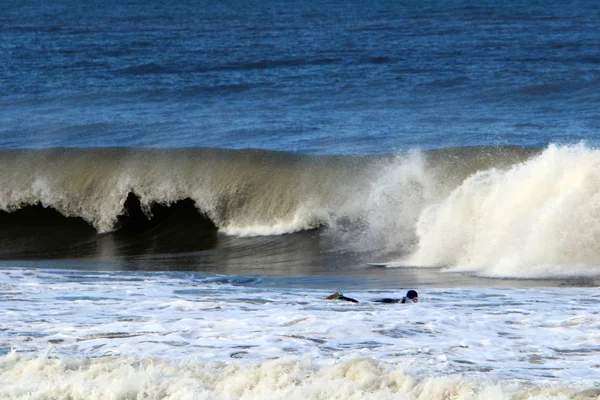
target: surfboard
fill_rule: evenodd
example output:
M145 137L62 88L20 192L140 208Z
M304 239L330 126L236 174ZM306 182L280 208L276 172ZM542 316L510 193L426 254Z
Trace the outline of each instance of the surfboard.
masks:
M388 264L384 263L368 263L367 265L371 267L383 268L388 266Z

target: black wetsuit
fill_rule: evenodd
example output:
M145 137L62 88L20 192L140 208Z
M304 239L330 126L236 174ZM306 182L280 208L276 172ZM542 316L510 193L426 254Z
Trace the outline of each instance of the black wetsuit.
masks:
M400 299L387 298L377 299L373 301L383 303L402 303L402 304L414 302L416 303L418 301L418 297L411 298L407 296L405 296ZM360 302L352 298L347 297L340 293L337 292L325 298L328 300L341 300L356 303Z
M337 299L351 302L356 303L358 303L358 301L352 298L347 297L342 295L341 295L337 297Z
M386 303L400 303L404 304L413 300L406 298L408 297L404 297L400 299L399 299L386 298L374 300L377 302Z
M404 304L408 302L412 302L412 300L405 297L404 297L400 299L386 298L378 299L374 300L375 302L386 303L400 303ZM336 298L339 300L350 301L348 302L358 303L358 301L352 298L347 297L342 295L341 295Z

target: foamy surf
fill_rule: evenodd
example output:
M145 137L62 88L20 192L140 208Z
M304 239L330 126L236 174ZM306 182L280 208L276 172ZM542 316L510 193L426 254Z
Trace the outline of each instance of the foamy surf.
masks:
M516 381L494 382L486 378L457 375L438 377L422 377L410 367L390 365L367 359L358 359L319 367L308 359L272 359L255 365L243 365L216 363L176 362L157 359L137 359L129 357L110 357L91 359L52 358L45 354L37 356L25 356L13 352L0 359L0 396L5 399L29 399L116 400L133 399L164 400L205 399L216 400L243 399L247 400L286 399L310 400L317 399L389 400L401 398L426 400L449 399L495 400L508 399L593 399L600 395L600 390L579 385L531 385Z
M593 276L600 274L600 223L600 151L581 144L576 146L550 146L538 156L505 169L493 169L477 172L465 180L441 201L424 208L416 224L418 247L414 254L403 262L409 265L428 266L446 266L453 271L471 271L483 276L529 278L561 277L578 275Z
M0 397L10 399L135 399L235 399L326 398L379 399L404 398L427 399L465 398L470 399L544 399L593 398L600 395L595 386L600 380L598 357L600 346L597 289L586 288L486 289L419 289L421 302L409 305L375 303L374 298L402 295L403 291L351 290L346 293L360 300L360 304L323 300L330 291L303 289L271 289L254 286L254 281L178 273L142 273L71 271L5 268L0 271L0 312L3 316L0 327Z

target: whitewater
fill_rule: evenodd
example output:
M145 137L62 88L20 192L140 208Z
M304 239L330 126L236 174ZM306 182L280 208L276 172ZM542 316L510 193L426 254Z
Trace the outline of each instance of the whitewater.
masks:
M183 273L128 273L2 268L1 286L0 397L15 399L62 398L81 399L324 399L402 399L537 399L596 398L600 395L597 353L600 344L598 306L600 299L594 288L496 289L429 289L420 293L421 302L409 305L380 305L370 300L390 293L376 290L355 290L350 294L360 300L359 304L323 300L329 292L311 289L281 289L250 287L230 277Z

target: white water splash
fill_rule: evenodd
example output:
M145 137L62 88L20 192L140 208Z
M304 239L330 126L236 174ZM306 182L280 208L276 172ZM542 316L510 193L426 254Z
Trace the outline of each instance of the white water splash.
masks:
M505 170L495 169L480 172L467 179L444 200L424 210L415 226L419 241L418 249L405 263L420 266L449 266L454 270L474 271L481 275L500 277L543 277L600 274L600 151L580 145L569 147L560 147L552 145L539 156Z
M74 399L104 398L119 399L142 397L153 399L197 398L226 399L292 398L315 399L323 398L386 399L402 397L421 399L442 399L449 398L496 399L529 398L559 399L597 395L594 384L600 380L598 364L600 341L597 307L600 302L596 289L574 288L534 289L451 289L420 290L421 302L411 305L373 303L372 298L402 294L363 290L346 294L361 300L358 304L325 300L326 291L231 286L224 278L204 278L196 274L104 273L7 268L0 270L0 311L3 316L0 334L0 397L9 399L58 398L68 395Z

